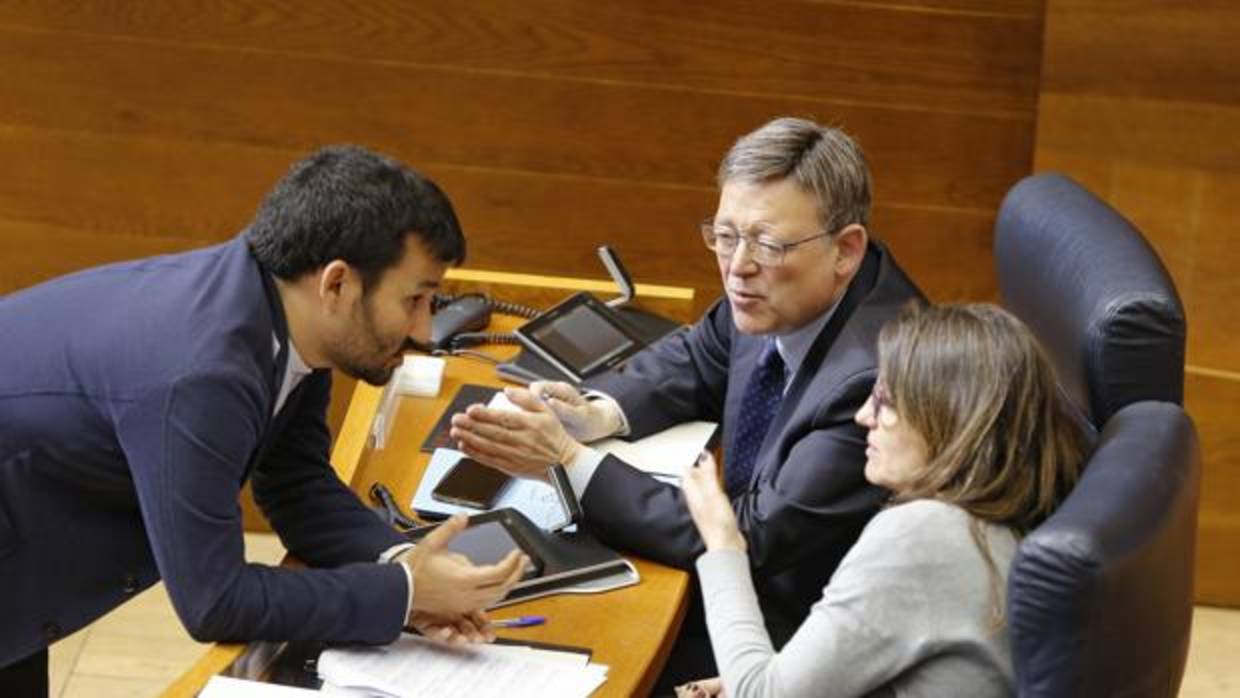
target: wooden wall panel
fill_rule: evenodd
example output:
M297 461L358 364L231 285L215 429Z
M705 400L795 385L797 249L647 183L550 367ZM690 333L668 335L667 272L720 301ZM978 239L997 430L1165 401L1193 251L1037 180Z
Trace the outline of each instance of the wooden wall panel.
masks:
M0 24L24 30L114 37L260 53L311 55L347 60L448 67L482 73L662 86L674 89L749 94L830 96L950 110L998 111L1027 117L1030 96L1036 93L1041 0L888 3L721 0L671 3L636 2L586 3L562 0L443 2L279 2L174 0L153 5L107 2L35 2L0 5Z
M300 153L326 141L360 141L420 163L464 164L550 175L606 178L654 184L709 187L718 158L736 137L780 112L813 116L844 125L864 143L875 173L879 200L917 205L985 209L1000 198L1013 178L1023 175L1027 158L975 157L976 153L1029 153L1033 144L1032 113L1020 118L983 113L925 111L915 114L864 104L825 105L799 96L738 98L727 94L703 93L688 101L673 99L661 88L470 73L459 74L416 66L373 66L362 72L353 64L279 55L245 55L210 49L155 46L88 37L49 47L45 35L0 31L0 63L23 61L27 69L0 84L0 116L5 122L51 129L198 141L264 144ZM417 91L391 91L392 84L418 85ZM127 70L134 63L160 66L152 71ZM182 75L196 76L192 82L177 80Z
M263 193L298 151L216 143L112 136L83 132L0 126L0 161L34 163L0 182L0 209L13 221L34 221L47 226L51 237L75 231L63 245L84 245L81 231L90 231L97 250L108 252L99 262L221 241L245 227ZM433 165L423 168L461 203L461 218L470 240L467 264L472 267L607 277L593 251L599 244L619 242L625 260L640 281L679 283L701 289L700 302L706 304L717 295L718 279L713 256L703 248L695 224L714 211L715 190L705 187L673 187L599 178L539 177L516 171ZM878 206L871 227L896 250L908 271L940 299L985 298L994 295L989 246L993 213L964 209ZM56 246L26 251L47 268L66 268L55 261ZM626 242L637 234L654 242L650 250L630 250ZM135 239L165 238L176 242L159 246L147 241L125 253ZM229 163L245 161L249 168L239 171ZM77 259L87 262L90 255L79 249ZM536 235L530 231L559 231L553 235ZM589 202L580 206L565 206L566 201ZM123 233L109 244L110 232Z
M1240 212L1240 59L1240 5L1222 0L1188 3L1106 0L1049 0L1034 168L1059 170L1073 176L1116 207L1139 227L1159 252L1177 284L1188 314L1188 372L1186 407L1197 423L1203 446L1204 473L1199 539L1198 598L1206 602L1240 606L1240 454L1234 408L1240 397L1240 347L1234 303L1240 288L1240 253L1232 241Z
M1191 372L1186 380L1186 407L1198 427L1206 467L1203 471L1197 557L1196 597L1203 603L1237 606L1236 586L1240 576L1240 556L1237 543L1240 539L1240 509L1237 505L1236 493L1240 491L1240 432L1235 428L1236 405L1240 404L1240 375L1220 376Z
M791 114L845 126L865 147L877 182L873 228L934 298L993 298L989 231L1002 193L1032 166L1043 0L823 0L620 2L464 0L457 2L238 0L170 0L163 2L0 0L0 200L0 294L85 266L223 241L244 227L263 195L293 160L326 143L358 142L403 159L436 179L452 197L467 232L470 267L604 278L592 247L605 242L617 247L638 281L695 287L700 307L719 295L714 259L699 241L695 225L714 211L714 167L735 138L775 116Z
M699 262L683 268L695 223L714 209L713 169L732 139L776 114L799 114L843 125L859 137L875 169L879 220L934 227L875 231L893 241L911 240L908 257L934 254L937 260L904 259L907 267L941 270L951 258L949 242L963 230L975 240L1006 188L1030 168L1042 3L923 2L900 6L869 2L683 3L657 7L638 2L595 5L545 0L533 3L292 3L232 1L205 3L0 3L0 68L10 77L0 83L0 127L16 128L18 162L27 162L51 140L67 144L61 164L49 157L0 201L0 218L220 240L242 225L265 188L288 161L325 142L356 141L390 152L442 179L468 223L477 265L495 260L540 273L578 270L590 254L561 244L565 238L608 241L619 247L638 279L658 283L690 283L709 298L717 287L708 257L695 250ZM993 294L993 281L935 272L931 294L956 297L962 288ZM81 178L83 190L63 198L48 191L63 175ZM56 169L60 165L93 158L78 175ZM515 258L502 248L515 239L525 243ZM668 232L684 232L685 240L667 249ZM129 178L157 180L159 198L146 186ZM85 220L63 221L65 203ZM96 176L114 180L89 193ZM113 170L153 167L136 175Z

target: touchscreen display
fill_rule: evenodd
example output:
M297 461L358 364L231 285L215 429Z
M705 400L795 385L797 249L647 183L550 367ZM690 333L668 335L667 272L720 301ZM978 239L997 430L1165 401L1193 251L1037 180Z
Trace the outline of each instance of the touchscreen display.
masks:
M612 324L585 305L580 305L567 311L554 322L531 331L531 335L536 341L580 373L587 372L593 367L630 348L633 344L632 340Z
M511 551L520 547L502 524L495 521L491 521L466 528L449 541L447 549L461 554L467 557L476 565L490 565L498 563Z
M447 549L463 555L476 565L490 565L498 563L512 550L522 550L505 526L496 520L467 527L448 542ZM526 555L530 560L523 572L523 579L536 575L539 571L539 565L533 561L532 556Z

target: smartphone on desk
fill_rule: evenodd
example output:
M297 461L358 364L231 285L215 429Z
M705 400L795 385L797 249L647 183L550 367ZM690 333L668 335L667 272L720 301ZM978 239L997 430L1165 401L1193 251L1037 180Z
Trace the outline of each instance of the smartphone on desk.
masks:
M500 471L486 466L468 457L461 457L442 478L432 491L431 496L437 501L484 510L492 509L500 496L511 481L511 477Z

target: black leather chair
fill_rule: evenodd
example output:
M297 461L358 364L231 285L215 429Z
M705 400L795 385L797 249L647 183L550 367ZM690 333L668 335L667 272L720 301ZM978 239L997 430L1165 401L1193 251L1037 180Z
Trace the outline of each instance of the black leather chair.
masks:
M1100 433L1082 479L1057 513L1023 540L1009 574L1008 618L1019 695L1064 698L1075 696L1176 696L1183 673L1191 627L1196 521L1201 459L1194 426L1182 409L1185 335L1185 315L1172 281L1152 248L1128 221L1076 183L1056 173L1028 177L1012 189L1001 206L995 237L995 256L1003 305L1021 317L1042 341L1054 363L1067 398Z

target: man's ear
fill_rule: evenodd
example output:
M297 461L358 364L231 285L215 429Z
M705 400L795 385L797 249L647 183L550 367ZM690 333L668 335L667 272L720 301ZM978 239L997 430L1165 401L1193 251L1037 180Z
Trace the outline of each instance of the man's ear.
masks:
M849 278L856 273L862 262L868 243L868 232L864 226L854 223L846 226L836 233L835 240L838 252L835 264L835 272L838 276Z
M318 296L321 304L330 311L350 306L354 296L361 294L361 281L355 270L345 261L337 259L330 262L320 269L318 273Z

